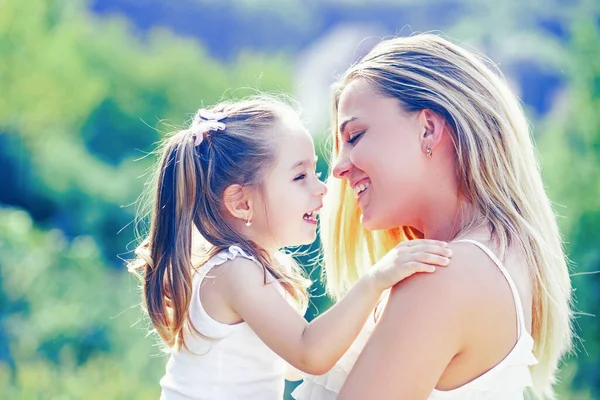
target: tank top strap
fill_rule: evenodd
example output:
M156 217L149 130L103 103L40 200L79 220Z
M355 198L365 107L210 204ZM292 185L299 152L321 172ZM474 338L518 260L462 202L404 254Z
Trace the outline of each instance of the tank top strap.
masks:
M257 262L255 258L251 255L247 253L241 248L235 245L232 245L216 254L201 266L196 272L196 274L202 277L208 273L213 267L221 265L227 261L232 260L239 256L246 258L252 261Z
M526 331L526 324L525 324L523 307L519 293L515 283L514 282L509 273L503 265L499 258L486 246L481 242L471 239L460 239L453 242L461 242L470 243L476 246L484 252L494 263L502 273L508 283L512 293L516 311L518 322L518 337L520 338L522 331Z
M194 279L201 281L206 277L213 268L238 257L242 257L254 262L256 264L261 268L263 268L259 261L255 257L248 253L240 247L236 245L232 245L216 254L211 258L195 272ZM283 289L275 277L268 271L266 273L266 280L270 283L275 283L278 291L283 294Z
M200 297L200 293L203 280L208 276L213 268L238 257L242 257L252 261L257 262L253 257L238 246L232 245L227 248L222 250L214 255L195 271L193 278L193 285L192 298L189 311L193 325L201 334L214 339L220 339L233 333L244 327L245 323L232 324L228 324L220 322L212 318L207 312L202 304Z
M223 337L245 326L245 322L231 325L222 323L212 318L208 313L202 304L200 294L202 283L204 279L208 279L211 270L215 267L223 264L238 257L242 257L252 261L262 268L258 260L238 246L232 245L213 256L195 271L193 279L193 289L192 300L190 304L190 310L194 315L194 325L204 334L210 337L217 338ZM294 299L288 294L280 283L271 273L267 271L266 276L267 283L273 284L278 293L283 297L295 308L303 314L306 310L296 303Z

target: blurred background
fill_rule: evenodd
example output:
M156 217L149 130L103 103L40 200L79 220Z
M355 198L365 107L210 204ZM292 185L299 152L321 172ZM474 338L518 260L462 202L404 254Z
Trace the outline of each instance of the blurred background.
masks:
M329 88L334 78L382 37L434 30L483 52L499 64L524 103L538 145L546 186L557 210L570 259L577 302L576 330L579 336L575 353L562 368L559 399L600 399L600 324L595 314L600 304L600 167L600 3L596 0L566 0L485 2L474 0L314 0L176 0L0 0L0 288L0 398L14 399L158 399L166 358L147 334L148 326L140 311L136 280L126 272L123 261L133 256L135 203L154 159L147 156L162 133L184 125L198 108L225 98L242 97L256 90L285 92L299 99L323 160L327 159ZM308 319L330 305L320 285L315 283ZM320 272L313 259L301 258L316 281ZM318 167L327 173L325 160Z

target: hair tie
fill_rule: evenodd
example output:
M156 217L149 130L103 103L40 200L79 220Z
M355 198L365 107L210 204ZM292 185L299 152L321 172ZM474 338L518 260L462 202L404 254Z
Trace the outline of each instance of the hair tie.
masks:
M199 109L195 116L190 129L192 138L194 139L194 146L199 146L202 142L206 134L212 131L220 131L225 130L226 126L221 120L227 118L227 114L223 112L214 112L204 109Z

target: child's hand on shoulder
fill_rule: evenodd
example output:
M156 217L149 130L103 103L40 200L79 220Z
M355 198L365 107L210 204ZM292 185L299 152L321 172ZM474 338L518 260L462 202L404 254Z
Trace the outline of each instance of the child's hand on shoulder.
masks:
M392 249L367 272L367 278L370 279L378 290L383 291L389 288L408 277L416 273L434 273L437 267L448 266L452 252L447 246L447 243L442 241L423 239L417 239L403 242L401 242Z

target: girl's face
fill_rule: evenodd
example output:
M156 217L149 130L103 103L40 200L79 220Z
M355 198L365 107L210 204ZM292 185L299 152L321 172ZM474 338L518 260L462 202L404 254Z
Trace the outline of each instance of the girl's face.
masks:
M260 193L255 194L252 228L255 232L255 238L264 247L269 250L273 250L285 247L312 243L316 239L317 215L323 204L323 197L327 190L325 185L318 177L315 171L316 165L316 157L312 138L297 116L286 116L274 131L274 139L276 147L277 160L274 166L267 172Z
M408 114L402 110L397 100L379 95L372 90L364 80L353 80L342 92L338 106L338 141L339 154L333 166L333 174L336 178L345 179L354 191L358 207L362 210L362 223L365 228L371 230L392 228L405 225L418 226L420 221L414 221L415 216L421 215L422 199L419 195L428 183L422 138L425 127L421 112Z

